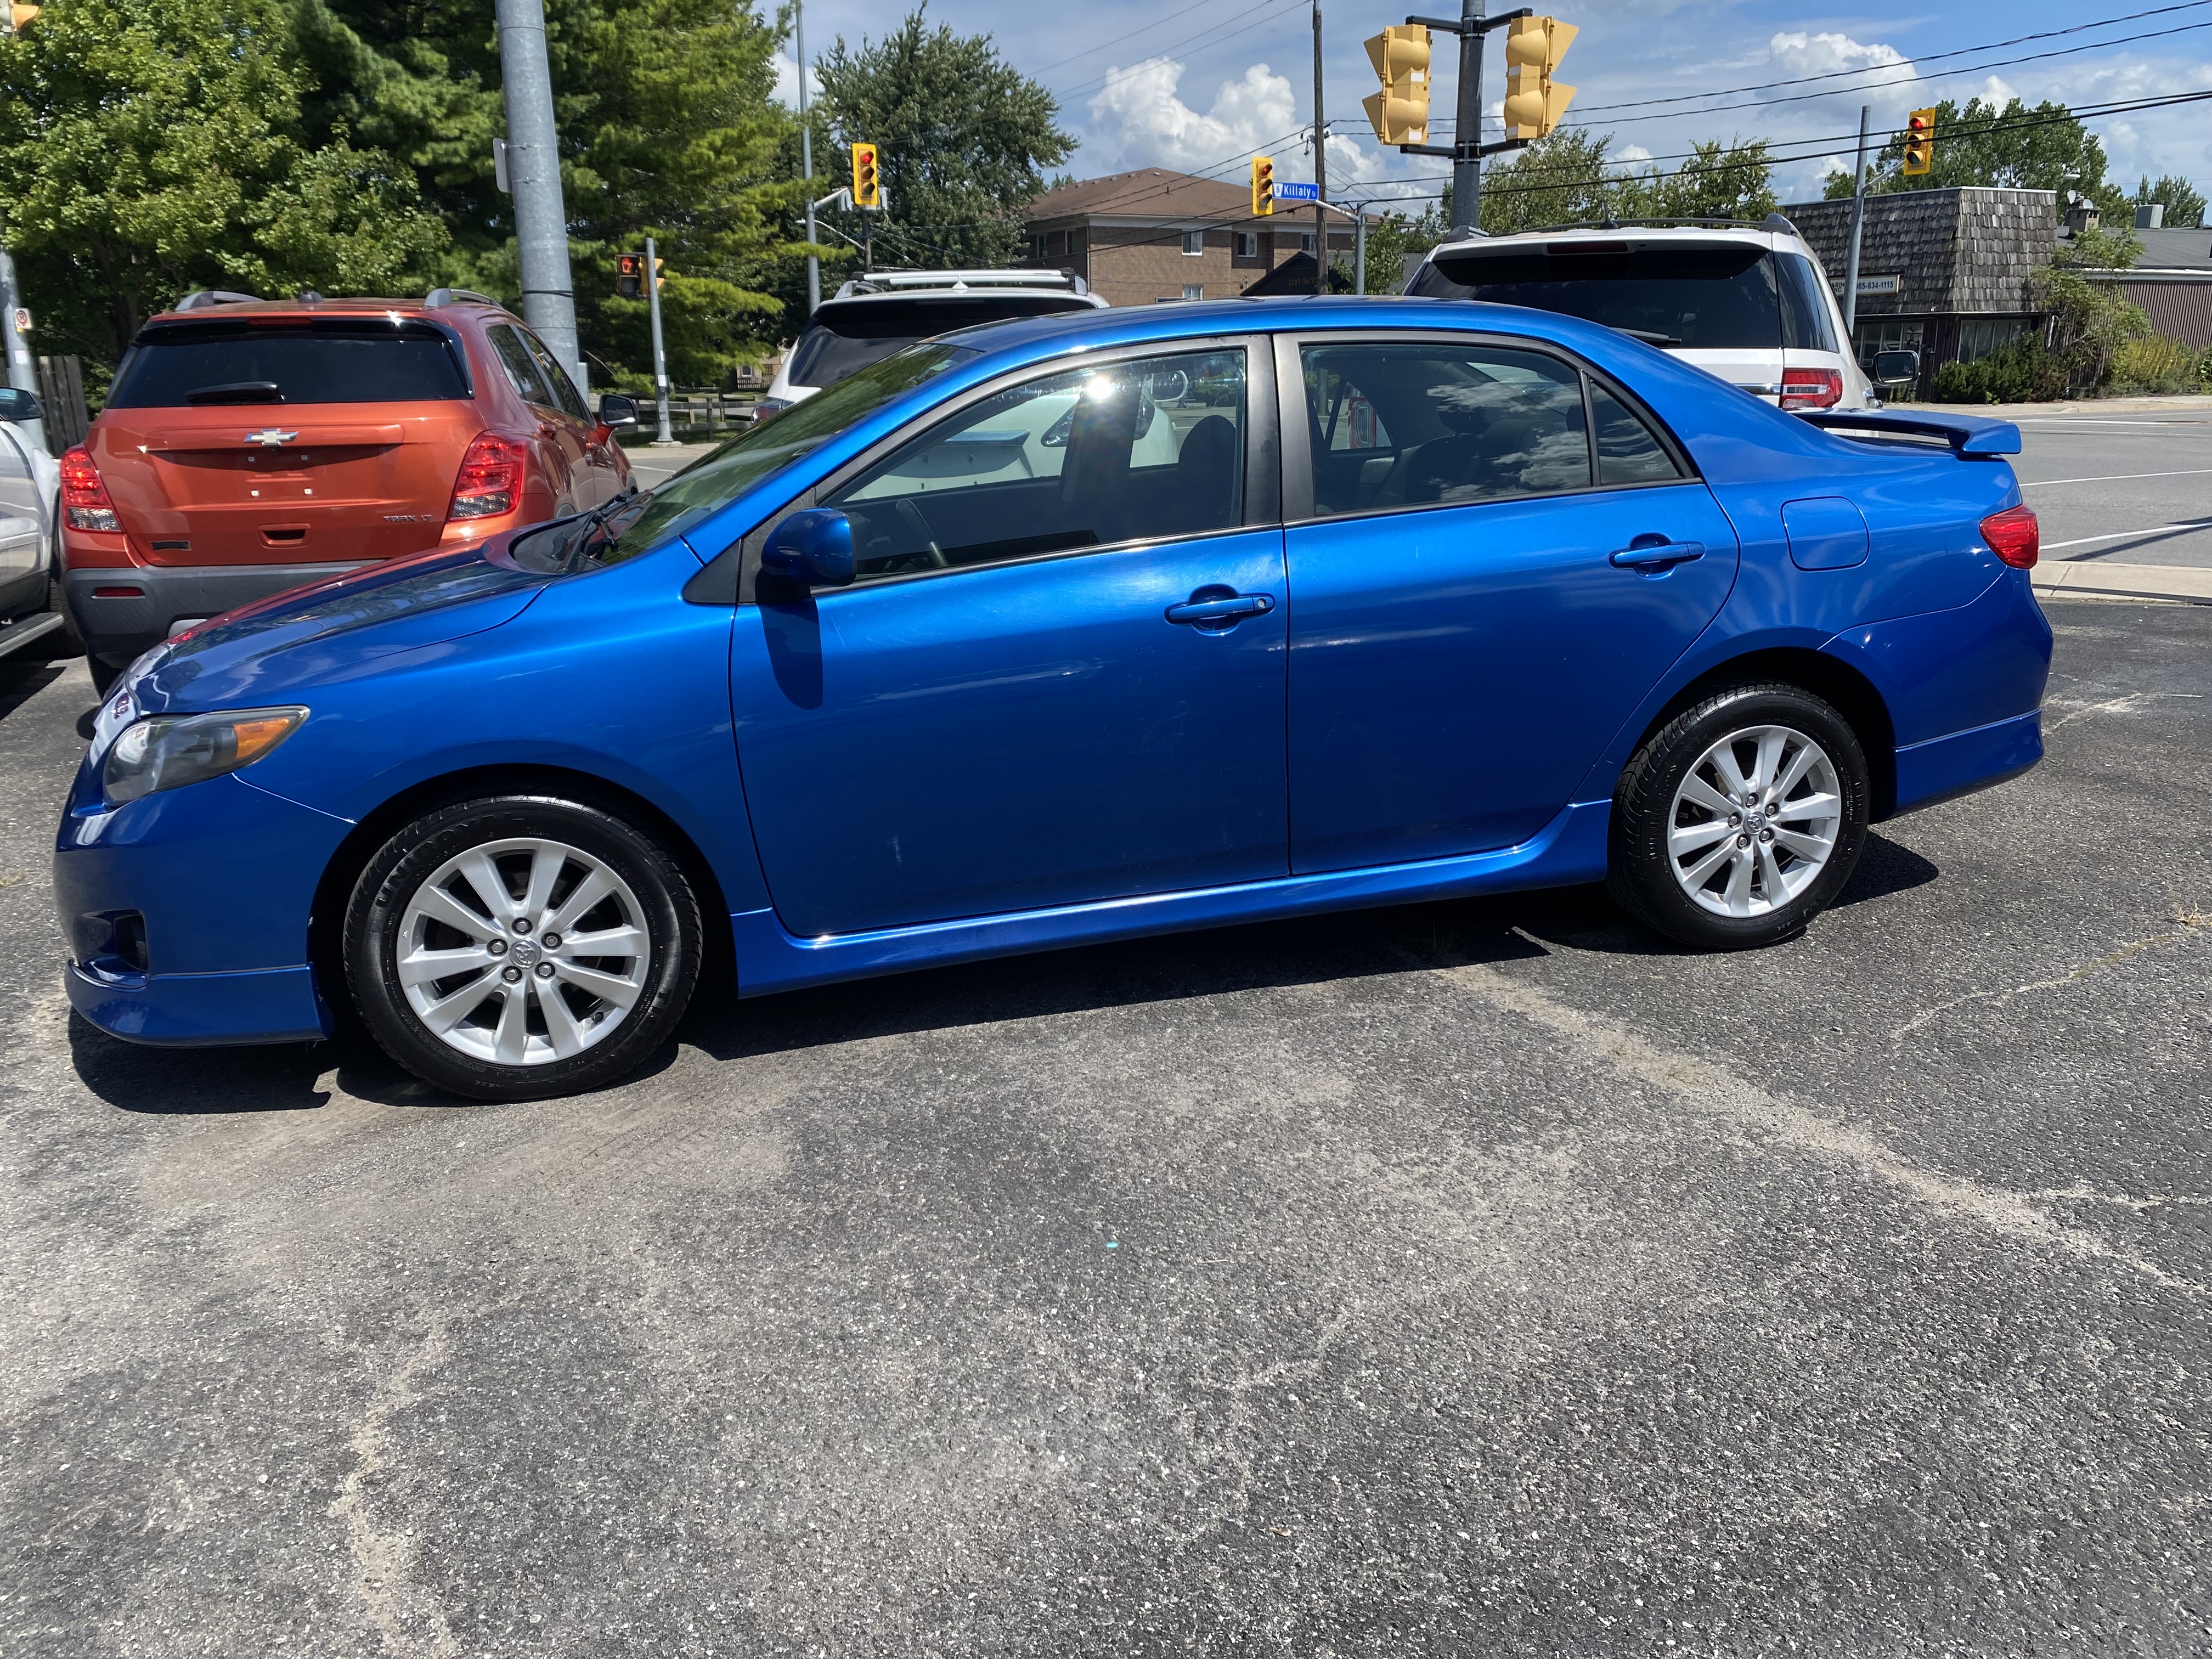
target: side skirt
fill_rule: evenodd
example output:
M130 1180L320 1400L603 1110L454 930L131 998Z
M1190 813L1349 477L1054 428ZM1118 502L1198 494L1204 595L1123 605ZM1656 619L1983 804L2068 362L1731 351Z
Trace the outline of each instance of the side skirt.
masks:
M1466 855L1044 909L947 921L895 929L807 939L789 934L770 908L732 915L740 996L754 996L865 976L1130 938L1281 919L1303 915L1595 882L1606 875L1610 800L1602 800L1567 805L1531 840L1515 847Z

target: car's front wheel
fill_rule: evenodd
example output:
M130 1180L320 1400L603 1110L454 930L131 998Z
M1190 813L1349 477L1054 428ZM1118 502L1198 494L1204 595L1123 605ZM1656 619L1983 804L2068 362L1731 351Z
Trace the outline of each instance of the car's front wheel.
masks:
M1653 735L1630 762L1615 792L1608 886L1622 906L1653 929L1702 949L1741 949L1769 944L1795 934L1835 897L1852 872L1864 844L1870 795L1867 761L1852 728L1830 704L1801 688L1772 683L1730 687L1704 699Z
M453 1093L497 1101L538 1098L593 1089L629 1072L666 1040L687 1004L700 967L702 927L697 903L680 867L662 847L627 821L590 805L560 799L512 796L469 801L431 812L403 827L376 853L356 884L343 932L346 975L362 1018L381 1047L409 1071Z

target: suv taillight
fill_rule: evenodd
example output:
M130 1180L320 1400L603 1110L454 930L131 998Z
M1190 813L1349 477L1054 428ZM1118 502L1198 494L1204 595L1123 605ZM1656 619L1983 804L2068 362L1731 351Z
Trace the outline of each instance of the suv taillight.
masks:
M507 514L516 507L521 495L527 449L521 441L490 433L481 433L471 441L459 471L448 511L448 520L471 519Z
M2033 568L2037 563L2039 553L2039 524L2033 510L2023 504L1995 514L1980 521L1979 530L1988 545L2007 566L2022 569Z
M1781 382L1780 407L1784 409L1823 409L1834 406L1841 401L1843 382L1840 372L1830 368L1784 368Z
M88 451L80 444L67 450L58 464L61 493L67 526L80 531L113 532L120 531L119 518Z

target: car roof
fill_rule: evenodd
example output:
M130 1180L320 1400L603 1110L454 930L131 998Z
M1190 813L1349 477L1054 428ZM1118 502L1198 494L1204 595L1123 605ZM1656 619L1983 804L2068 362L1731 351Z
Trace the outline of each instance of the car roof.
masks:
M406 299L370 296L308 297L274 300L255 298L210 299L189 295L179 304L146 319L151 324L240 319L266 319L372 314L430 319L449 319L457 314L487 314L504 318L513 315L504 307L485 296L462 297L457 295L434 306L421 296Z
M1626 242L1648 246L1680 243L1698 245L1733 244L1770 249L1786 245L1802 246L1802 238L1793 224L1776 214L1768 222L1727 222L1680 223L1626 222L1555 226L1497 235L1464 236L1436 246L1427 256L1432 259L1438 255L1593 240Z

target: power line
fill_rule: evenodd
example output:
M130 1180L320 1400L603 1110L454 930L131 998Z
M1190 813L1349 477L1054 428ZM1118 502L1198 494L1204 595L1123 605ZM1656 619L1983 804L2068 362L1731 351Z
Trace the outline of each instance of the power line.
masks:
M1042 66L1034 73L1038 79L1053 70L1127 40L1170 21L1185 20L1195 7L1187 5L1179 9L1176 13L1160 17L1117 36ZM1231 21L1271 4L1280 3L1282 0L1261 0L1256 3L1222 21ZM1211 3L1211 0L1198 0L1199 6Z
M1172 42L1147 55L1148 58L1160 57L1194 44L1216 45L1260 25L1248 24L1235 27L1226 27L1252 12L1273 7L1277 11L1285 11L1304 3L1307 0L1260 0L1260 3L1181 40ZM1113 78L1113 71L1065 89L1052 88L1055 97L1072 100L1107 85Z

